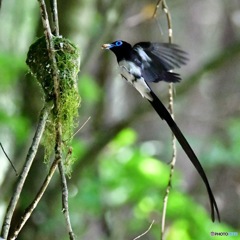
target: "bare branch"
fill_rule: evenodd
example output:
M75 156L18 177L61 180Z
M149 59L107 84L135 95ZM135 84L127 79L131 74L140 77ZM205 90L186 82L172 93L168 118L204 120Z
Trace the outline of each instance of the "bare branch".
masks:
M52 36L49 24L45 3L43 0L39 0L41 12L42 12L42 21L45 31L44 31L46 39L47 47L49 54L49 58L51 63L53 82L54 80L54 93L55 97L54 99L55 115L57 119L56 122L56 129L55 152L55 159L58 159L58 167L60 172L62 183L62 198L63 210L65 217L69 234L70 240L74 240L74 234L71 226L69 213L68 206L68 192L66 179L64 173L62 161L62 128L61 121L59 117L59 113L60 105L59 103L60 99L60 78L58 72L58 68L54 49L54 45L52 40ZM59 35L58 19L57 12L57 4L55 0L52 0L51 9L53 16L56 29L56 35Z
M58 164L58 166L61 178L62 192L62 211L65 217L67 228L69 234L69 238L70 240L74 240L75 238L72 228L70 218L68 203L68 190L66 177L65 175L62 161L61 160Z
M11 160L8 156L5 150L4 149L4 148L1 142L0 141L0 146L4 154L10 163L12 167L15 172L16 176L18 176L18 173L15 167L14 166L13 162Z
M31 204L26 208L25 212L21 218L20 222L15 229L13 234L12 235L9 239L12 240L16 239L19 233L31 215L34 209L35 209L42 197L50 182L57 167L59 162L61 161L61 158L58 158L56 157L50 168L49 172L44 181L39 191Z
M171 189L172 183L172 178L174 173L174 169L176 161L177 152L176 143L176 139L173 133L172 135L172 149L173 149L171 162L170 163L170 170L169 179L164 198L163 203L163 208L161 226L161 232L160 239L163 240L163 238L165 230L165 223L167 207L169 194ZM173 38L172 23L171 16L167 5L165 0L159 0L157 4L154 12L153 17L156 18L158 9L161 6L166 16L168 29L168 42L171 43L173 42ZM169 104L168 108L171 115L174 120L173 95L173 85L171 82L169 85L168 94Z
M59 80L58 69L55 55L54 46L52 39L52 35L50 25L46 8L45 1L43 0L38 0L40 5L41 15L42 23L44 28L44 32L46 39L46 43L49 55L49 59L51 63L52 75L54 83L54 91L55 97L54 102L54 106L56 110L56 114L58 112L59 104L58 105L59 97Z
M157 12L159 8L162 3L163 0L158 0L158 1L155 8L153 15L153 18L156 18L157 16Z
M149 227L146 231L135 238L132 240L136 240L142 237L147 234L150 230L153 224L154 224L154 220L153 220Z
M50 1L51 13L54 26L54 32L56 36L59 36L59 26L58 15L57 2L56 0L52 0Z
M88 117L88 118L82 125L70 138L72 139L76 134L82 130L91 118L92 117ZM65 142L69 140L70 139L67 139L65 140L62 141Z
M13 214L15 209L22 190L24 184L29 171L36 154L42 135L43 134L47 118L51 108L53 104L49 103L45 105L40 114L38 125L31 145L28 152L25 163L24 165L18 181L12 197L8 206L4 220L3 225L1 232L1 236L5 239L7 239Z

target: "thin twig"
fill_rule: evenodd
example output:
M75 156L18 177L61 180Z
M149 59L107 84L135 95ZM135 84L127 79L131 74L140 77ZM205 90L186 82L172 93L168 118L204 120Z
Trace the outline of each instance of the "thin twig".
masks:
M2 228L1 233L2 238L7 239L13 214L15 209L22 190L25 181L34 159L45 127L46 121L48 117L49 112L53 105L49 103L45 105L40 114L38 125L31 145L28 152L25 163L24 165L18 181L12 197L10 201L9 205L7 209Z
M42 21L44 29L44 33L46 38L46 43L49 55L49 59L51 64L52 76L54 83L54 105L55 115L57 119L56 122L56 129L55 158L60 158L62 161L62 152L61 148L62 138L62 132L60 119L58 118L59 114L58 115L59 109L59 97L60 93L59 80L58 68L54 49L54 44L52 40L52 35L51 31L47 12L45 2L44 0L39 0Z
M145 232L133 239L134 240L136 240L147 234L150 230L153 224L154 224L154 220L153 220L149 227Z
M4 149L4 148L1 142L0 141L0 146L4 154L10 163L12 167L15 172L16 176L18 176L18 173L15 167L14 166L13 162L11 160L8 156L5 150Z
M70 218L68 203L68 190L66 177L65 175L62 161L61 160L58 164L58 168L60 173L61 178L62 192L62 211L65 217L67 228L69 234L69 238L70 240L74 240L75 238L72 228Z
M162 3L163 0L158 0L158 2L157 3L152 17L155 18L157 17L157 12L159 8Z
M88 118L78 130L73 134L72 138L80 131L84 128L82 127L86 127L85 126L91 118L92 117L88 117Z
M92 117L88 117L88 118L78 130L71 136L67 139L63 140L63 144L64 143L68 141L74 137L77 133L83 129L84 126L85 128L85 126L91 118Z
M55 159L50 168L48 174L45 179L42 185L34 199L32 203L26 208L24 213L22 217L21 218L20 222L15 229L12 235L9 239L12 240L16 239L19 233L31 215L34 209L35 209L42 197L50 182L57 167L59 162L61 161L61 158L55 158Z
M165 223L167 207L169 194L172 186L172 182L176 160L177 153L176 140L176 139L173 133L172 136L172 151L173 149L172 155L172 159L170 163L170 168L169 179L167 187L164 198L163 210L162 221L161 235L161 239L163 239L164 234L165 230ZM163 0L162 3L162 7L167 19L168 31L168 39L169 43L172 43L173 41L173 36L172 25L171 16L167 5L165 0ZM173 97L173 83L170 83L169 86L169 110L173 119L174 119Z
M58 16L57 1L55 0L51 0L50 3L51 12L54 28L54 34L57 36L59 36L59 25Z
M59 159L58 165L61 176L62 183L63 205L63 209L65 209L64 213L66 221L70 239L73 240L74 238L74 234L72 230L68 208L68 191L62 163L62 129L61 122L59 118L59 114L60 104L59 105L60 97L60 78L58 72L58 68L54 48L54 44L52 40L52 36L47 14L45 2L43 0L39 0L42 17L42 21L44 28L45 37L46 37L47 48L49 52L49 58L51 63L52 75L54 83L54 103L56 120L56 124L55 131L56 129L55 148L55 159ZM57 9L53 9L53 8L57 8L57 4L55 0L52 0L52 9L53 15L56 26L56 34L58 37L59 33L58 22Z
M171 162L170 163L170 168L169 179L164 198L163 203L163 208L161 226L161 232L160 239L163 240L163 238L165 230L165 224L167 208L168 203L168 199L172 184L172 180L174 172L174 167L175 167L177 151L176 144L176 139L174 135L172 133L172 149L173 149ZM173 36L172 25L171 16L167 5L165 0L159 0L157 4L154 12L153 17L156 18L157 12L157 11L160 6L161 5L164 12L166 16L168 28L168 39L169 43L173 43ZM171 83L170 82L168 91L169 105L169 111L173 119L174 119L173 98L173 84Z
M172 43L173 41L173 36L172 25L171 16L167 5L165 0L163 0L162 3L162 8L166 15L168 28L168 39L169 43Z
M52 40L52 35L49 21L46 7L45 2L44 0L38 0L40 5L41 15L42 22L46 39L46 43L48 51L50 63L51 63L52 76L54 83L54 94L55 96L54 101L54 105L56 112L56 117L57 115L59 106L58 101L59 103L59 79L57 63L54 48L54 44Z

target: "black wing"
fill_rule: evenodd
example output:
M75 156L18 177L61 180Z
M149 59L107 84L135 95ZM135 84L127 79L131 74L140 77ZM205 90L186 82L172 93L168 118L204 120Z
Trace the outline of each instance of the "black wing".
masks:
M141 67L142 71L142 75L145 80L149 82L157 82L161 81L172 82L179 82L181 79L179 74L170 72L169 71L180 67L185 64L187 60L185 51L181 50L179 46L175 44L164 43L160 43L140 42L133 46L132 56L133 60L137 65Z

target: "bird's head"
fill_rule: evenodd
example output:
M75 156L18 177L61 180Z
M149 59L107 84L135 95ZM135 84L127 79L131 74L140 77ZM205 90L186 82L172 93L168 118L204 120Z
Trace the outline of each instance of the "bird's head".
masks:
M121 59L125 57L125 56L129 54L132 48L132 46L128 43L124 41L120 40L116 40L118 41L115 41L109 44L110 43L104 44L102 45L102 49L108 49L112 51L116 56L118 61L123 60Z

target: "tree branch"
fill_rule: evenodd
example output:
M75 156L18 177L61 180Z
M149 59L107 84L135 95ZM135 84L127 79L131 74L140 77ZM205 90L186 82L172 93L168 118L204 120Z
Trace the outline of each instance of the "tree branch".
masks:
M47 105L46 103L40 114L38 125L31 145L28 152L25 163L24 165L15 189L6 212L1 232L1 236L5 239L7 239L13 214L20 196L22 189L31 166L34 159L41 139L49 113L52 107L52 103L48 103Z
M26 208L25 212L21 218L20 222L15 229L12 235L9 239L12 240L16 239L19 233L27 221L30 217L33 211L37 206L42 197L50 182L57 167L59 162L61 162L61 158L57 158L57 155L56 157L50 168L49 172L44 181L39 191L31 204Z
M62 161L61 160L58 164L58 168L60 173L61 178L62 192L62 211L65 217L66 225L67 225L67 229L69 234L69 238L70 240L74 240L75 238L72 228L70 218L68 202L68 190L66 177L65 175Z
M53 76L54 86L54 91L55 99L54 97L55 115L57 119L55 131L56 130L55 153L55 159L59 159L58 166L61 178L62 186L62 199L63 211L65 218L70 239L74 240L74 234L71 225L68 204L68 191L66 178L64 174L62 154L62 128L61 121L59 117L59 113L60 105L59 103L60 99L60 78L58 72L59 72L55 55L54 46L52 39L52 36L49 24L46 8L44 1L40 0L39 2L42 13L42 21L44 26L47 45L47 48L49 52L49 58L51 63ZM51 10L53 18L53 21L55 25L56 36L59 36L59 26L58 21L57 4L56 0L51 0Z
M7 154L1 142L0 141L0 146L4 154L10 163L17 177L18 177L18 173L13 163Z
M51 12L54 28L54 32L56 36L59 36L59 26L58 15L57 0L51 0L50 3Z
M153 224L154 224L154 220L153 220L150 225L148 229L143 233L133 239L134 240L140 239L142 237L147 234L150 230Z
M170 164L170 168L169 179L165 194L163 201L162 221L161 222L161 232L160 239L163 240L163 238L165 230L165 224L167 208L168 203L168 199L172 184L172 178L174 173L174 169L176 161L177 151L176 143L176 139L173 133L172 134L172 150L173 150L172 154L172 158ZM161 4L161 6L166 16L168 29L168 42L171 43L173 42L173 38L172 23L171 16L167 5L165 0L159 0L156 6L153 16L156 18L157 12ZM173 119L174 119L173 95L173 83L170 83L169 86L168 93L169 107L169 111Z

